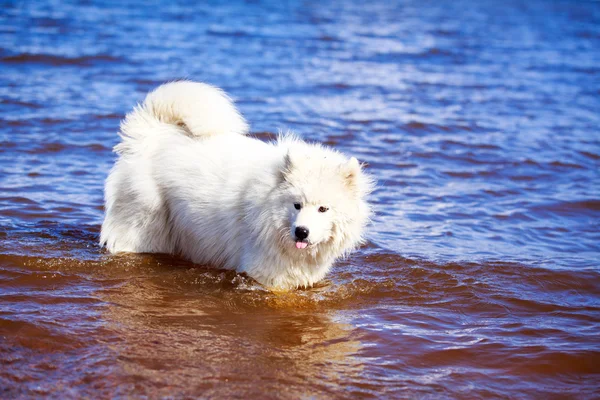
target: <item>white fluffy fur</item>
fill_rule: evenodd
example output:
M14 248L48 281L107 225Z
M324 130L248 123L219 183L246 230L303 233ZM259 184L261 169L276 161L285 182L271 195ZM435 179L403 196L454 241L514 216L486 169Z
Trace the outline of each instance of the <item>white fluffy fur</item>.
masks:
M106 182L105 191L106 213L101 232L101 243L111 252L169 253L179 255L194 262L244 272L267 287L281 289L308 287L323 278L336 258L347 254L362 242L362 233L371 212L365 198L371 189L371 181L355 158L349 159L336 151L302 141L292 136L283 137L273 144L245 136L249 127L226 94L219 89L202 83L183 81L164 84L149 94L144 102L128 115L121 125L122 142L115 147L119 157ZM309 229L308 248L296 248L295 228L299 226ZM329 208L327 212L318 212L321 206ZM294 203L301 203L302 209L296 210Z

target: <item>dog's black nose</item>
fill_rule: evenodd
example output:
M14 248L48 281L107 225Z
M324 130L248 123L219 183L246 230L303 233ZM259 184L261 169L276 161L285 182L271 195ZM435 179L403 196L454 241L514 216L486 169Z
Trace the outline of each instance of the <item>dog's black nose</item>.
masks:
M299 240L303 240L307 238L309 234L309 230L307 228L300 226L295 229L295 235Z

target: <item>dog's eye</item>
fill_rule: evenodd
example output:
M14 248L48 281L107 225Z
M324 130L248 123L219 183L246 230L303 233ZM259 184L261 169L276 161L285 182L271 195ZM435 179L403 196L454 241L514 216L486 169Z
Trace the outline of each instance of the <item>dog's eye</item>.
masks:
M299 203L294 203L294 206L296 210L300 210L302 207L303 206Z
M328 207L320 206L318 210L321 213L323 213L329 210L329 208Z

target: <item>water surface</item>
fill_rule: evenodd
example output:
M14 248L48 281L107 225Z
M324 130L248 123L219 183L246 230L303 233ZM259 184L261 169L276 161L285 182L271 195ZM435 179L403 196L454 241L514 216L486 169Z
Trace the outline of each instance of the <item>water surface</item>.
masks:
M589 1L428 2L416 1L325 4L321 2L211 2L193 6L161 0L152 5L51 1L4 3L0 17L0 397L123 397L412 398L600 398L600 79L600 4ZM113 161L119 121L152 87L177 78L199 79L225 88L236 100L256 136L264 138L285 129L358 157L379 182L372 199L376 212L366 247L336 265L327 279L314 289L280 294L269 293L249 278L165 256L137 255L111 256L97 246L103 212L102 187Z

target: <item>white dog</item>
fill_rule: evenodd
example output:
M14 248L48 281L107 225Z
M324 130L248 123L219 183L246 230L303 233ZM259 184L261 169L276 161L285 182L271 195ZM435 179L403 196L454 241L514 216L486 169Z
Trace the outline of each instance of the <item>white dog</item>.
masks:
M206 264L245 273L267 287L278 289L309 287L323 278L336 258L347 254L362 242L362 233L371 212L366 198L372 187L372 181L355 158L348 159L336 151L289 136L270 144L246 136L249 127L226 94L219 89L202 83L182 81L165 84L149 94L144 102L127 115L121 126L122 142L114 148L120 156L110 173L105 186L106 213L101 232L101 243L111 252L169 253L181 256L195 263Z

